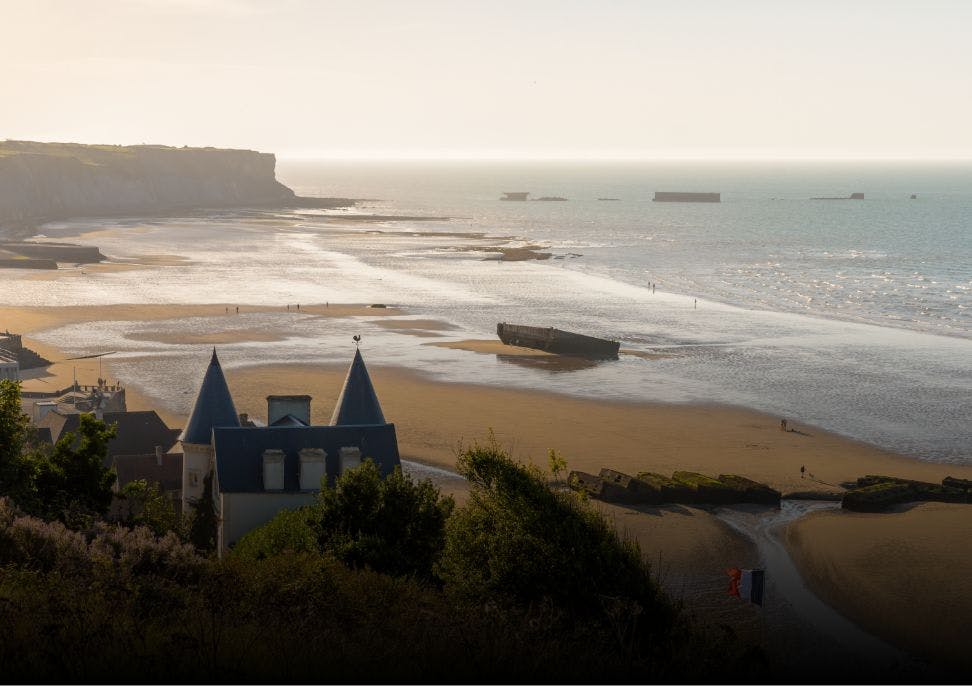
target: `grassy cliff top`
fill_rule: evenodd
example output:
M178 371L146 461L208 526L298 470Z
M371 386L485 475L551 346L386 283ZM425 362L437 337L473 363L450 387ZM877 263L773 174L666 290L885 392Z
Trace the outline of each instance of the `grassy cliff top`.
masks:
M30 141L6 140L0 142L0 157L24 154L38 154L59 157L71 157L85 163L101 163L111 157L133 157L138 154L150 151L185 151L190 152L209 151L258 153L254 151L241 149L225 149L210 147L178 147L159 145L132 145L128 146L99 144L59 143L50 143Z

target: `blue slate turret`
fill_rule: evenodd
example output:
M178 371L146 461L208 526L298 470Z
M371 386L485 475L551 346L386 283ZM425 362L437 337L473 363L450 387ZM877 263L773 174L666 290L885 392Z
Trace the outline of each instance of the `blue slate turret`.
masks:
M211 360L188 422L180 438L183 443L210 445L213 427L241 427L240 421L214 347Z
M386 423L376 394L369 375L359 350L356 350L355 355L348 372L346 379L331 420L331 425L373 425Z

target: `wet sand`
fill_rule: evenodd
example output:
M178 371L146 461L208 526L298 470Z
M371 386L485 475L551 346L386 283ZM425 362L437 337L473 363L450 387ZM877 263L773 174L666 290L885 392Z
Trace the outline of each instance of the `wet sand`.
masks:
M838 510L815 513L789 525L784 536L787 546L812 590L862 627L922 657L963 669L967 675L972 673L972 654L969 650L969 631L972 613L972 504L923 503L888 513L854 513Z
M577 356L562 355L532 348L510 345L497 340L468 339L459 341L430 342L426 344L446 348L482 354L494 355L503 361L527 367L544 369L550 371L572 371L596 366L600 361ZM659 353L622 349L619 354L632 356L647 360L663 359L674 356L667 353Z
M836 483L874 472L939 482L945 475L972 478L972 469L917 461L811 427L794 427L798 431L780 432L778 418L739 408L717 405L675 405L594 401L547 392L439 382L401 368L375 367L369 368L386 417L396 423L402 455L446 467L453 466L457 441L485 441L491 428L500 444L518 457L545 467L549 448L561 451L571 468L595 472L606 466L625 472L693 470L710 474L737 473L768 483L781 490L833 490L831 485L800 478L800 467L805 464L818 480ZM312 395L314 421L328 422L347 369L296 365L276 365L227 371L227 378L239 410L263 417L267 392Z
M541 391L438 382L403 368L370 368L387 417L397 424L403 454L451 468L457 441L483 440L491 428L500 442L519 457L544 465L549 447L563 452L571 468L592 472L606 466L628 473L685 469L711 474L738 473L767 483L783 491L833 491L833 485L875 472L937 482L947 475L972 479L972 468L919 461L790 420L791 431L780 431L779 418L741 408L721 405L640 403L590 400ZM314 421L328 422L346 369L306 365L277 365L231 370L227 375L239 410L259 417L265 414L264 398L269 393L308 393L314 396ZM235 315L235 305L119 305L98 307L0 308L0 327L26 334L25 343L52 360L64 360L64 354L30 339L29 332L81 321L153 321L179 317ZM343 304L302 306L301 312L326 317L357 316L402 316L402 310ZM566 357L492 341L444 345L515 357L542 359ZM48 372L69 382L73 367L93 377L79 379L88 384L97 377L97 359L55 364ZM220 341L247 340L254 333L244 329L219 333ZM435 320L397 320L424 327L437 326ZM240 312L284 310L241 306ZM800 466L816 478L800 478ZM110 358L103 358L104 369L110 369ZM166 331L167 340L179 339Z

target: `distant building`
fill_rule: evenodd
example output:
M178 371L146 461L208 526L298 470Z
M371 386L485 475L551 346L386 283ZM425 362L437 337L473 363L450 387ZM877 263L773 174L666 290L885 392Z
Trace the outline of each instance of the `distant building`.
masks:
M20 366L16 357L10 354L5 349L0 349L0 380L5 380L18 381L20 378Z
M0 353L17 360L21 369L25 370L50 365L50 361L42 357L35 352L23 346L21 335L5 331L0 334Z
M56 411L63 415L92 412L100 419L107 413L123 413L127 411L126 395L125 390L120 384L108 384L104 379L99 379L99 385L83 385L76 383L63 389L48 391L21 391L22 399L31 405L30 415L34 423L39 425L49 411Z
M150 485L154 484L171 499L176 511L180 511L182 502L181 482L183 455L177 452L165 452L160 445L153 453L137 454L122 454L111 457L111 465L117 476L113 491L119 493L132 481L144 480ZM117 514L127 514L125 504L117 501L112 505Z
M110 467L117 456L124 455L154 455L158 452L168 452L178 441L179 429L170 429L154 410L127 412L103 412L100 417L108 426L115 425L117 429L116 437L109 441L105 466ZM57 409L50 409L36 425L38 434L53 444L69 433L77 434L80 426L80 412L64 413Z
M356 351L329 425L311 425L311 397L306 395L268 396L267 427L251 422L241 423L216 354L215 349L190 418L181 439L184 458L182 478L183 510L203 495L205 476L213 474L212 495L218 518L218 547L221 554L249 531L270 520L282 509L291 509L312 503L322 484L332 484L343 471L358 466L366 457L374 460L383 476L389 475L400 462L394 425L386 422L360 351Z

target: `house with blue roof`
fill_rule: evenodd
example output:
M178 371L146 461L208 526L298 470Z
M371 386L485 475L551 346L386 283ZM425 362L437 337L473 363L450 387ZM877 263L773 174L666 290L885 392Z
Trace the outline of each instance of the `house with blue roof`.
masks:
M191 415L181 438L183 453L183 509L203 496L205 476L212 474L212 499L218 519L218 548L221 555L247 532L272 519L279 511L311 504L321 487L331 485L343 471L358 466L363 459L372 459L385 477L400 463L394 424L386 422L360 350L356 350L329 425L311 424L311 395L268 395L267 426L259 426L251 421L241 422L214 349Z

